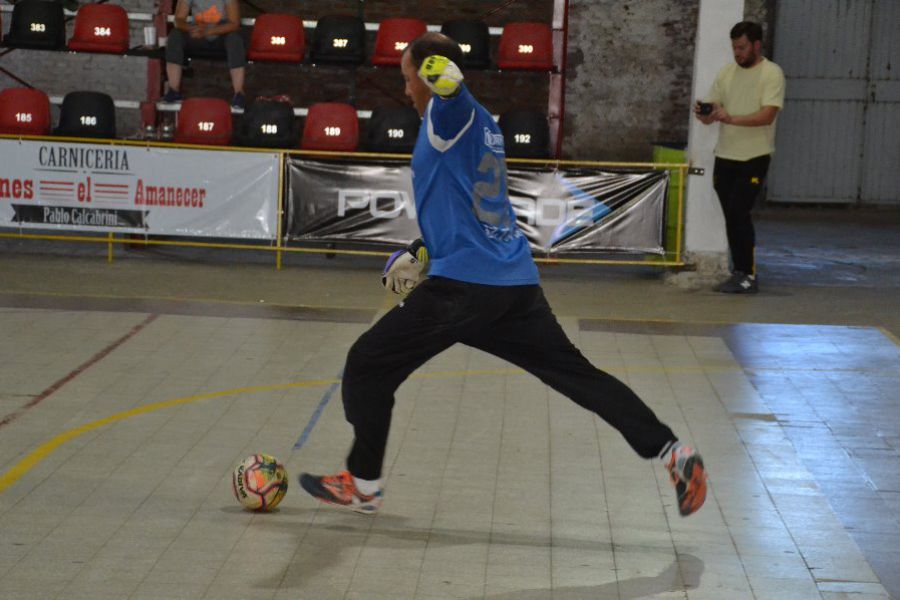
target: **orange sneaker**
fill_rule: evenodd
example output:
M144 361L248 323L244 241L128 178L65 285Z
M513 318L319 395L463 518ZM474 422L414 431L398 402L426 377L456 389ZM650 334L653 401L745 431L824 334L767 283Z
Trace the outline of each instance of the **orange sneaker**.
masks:
M671 457L667 465L667 469L676 491L679 509L681 516L689 516L701 508L705 501L707 489L707 476L702 458L692 447L682 445L671 452Z
M300 473L299 480L301 487L314 497L325 503L342 506L359 513L373 516L381 506L383 499L382 489L371 495L361 494L354 483L352 475L346 470L333 475L317 476L306 473Z

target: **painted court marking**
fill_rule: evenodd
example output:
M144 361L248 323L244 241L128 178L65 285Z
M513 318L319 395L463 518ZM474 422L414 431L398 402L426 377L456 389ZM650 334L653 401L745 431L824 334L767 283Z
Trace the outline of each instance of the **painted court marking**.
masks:
M106 417L63 432L36 448L0 476L0 493L12 485L62 445L90 431L140 415L204 400L217 399L236 395L322 386L326 385L336 387L340 382L339 378L326 380L311 380L292 383L253 386L207 393L153 403ZM425 379L499 375L519 375L525 372L517 369L497 369L492 370L458 371L413 375L410 379ZM308 424L304 431L308 437L307 429L311 431L321 412L331 395L327 394L311 418L312 425Z
M340 371L336 377L337 381L331 385L323 396L306 426L294 446L294 450L298 450L302 448L312 431L325 408L329 402L332 396L339 386L340 380L342 379L343 371Z
M126 334L97 353L87 361L47 388L34 398L17 410L0 419L0 428L7 425L60 389L64 385L104 358L121 345L133 337L156 319L158 315L152 314L135 326Z

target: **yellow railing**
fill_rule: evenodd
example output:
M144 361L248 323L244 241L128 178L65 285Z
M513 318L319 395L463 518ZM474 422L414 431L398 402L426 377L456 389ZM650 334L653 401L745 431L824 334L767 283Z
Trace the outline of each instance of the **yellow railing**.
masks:
M127 237L116 236L112 231L105 236L16 233L0 232L0 238L107 244L107 262L113 262L115 244L267 251L276 253L276 269L281 270L283 253L294 253L387 257L391 253L386 251L296 247L284 245L282 231L286 197L284 190L285 161L288 156L307 156L313 158L325 158L409 160L411 155L364 152L341 152L273 149L230 146L189 145L145 140L100 140L91 138L0 135L0 139L101 144L117 146L179 148L229 152L255 152L279 155L279 173L276 241L271 245L263 245L141 238L131 234ZM684 267L682 252L685 182L689 164L675 163L589 161L545 159L510 159L506 162L512 165L560 167L639 169L665 169L670 171L670 185L674 185L674 173L677 172L677 215L675 249L666 248L665 257L650 257L640 260L628 260L550 257L535 257L535 262L547 264L624 265L663 267Z

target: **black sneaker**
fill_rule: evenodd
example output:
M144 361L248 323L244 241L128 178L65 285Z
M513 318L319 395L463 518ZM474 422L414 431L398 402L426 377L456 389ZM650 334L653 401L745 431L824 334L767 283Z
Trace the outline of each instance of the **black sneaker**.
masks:
M243 110L246 105L245 95L241 92L236 92L231 101L231 107L237 109Z
M175 103L183 101L183 95L178 91L170 88L165 94L162 99L162 102L167 103Z
M758 281L756 275L749 275L740 271L735 271L728 280L716 287L715 290L720 293L743 294L754 294L758 293Z

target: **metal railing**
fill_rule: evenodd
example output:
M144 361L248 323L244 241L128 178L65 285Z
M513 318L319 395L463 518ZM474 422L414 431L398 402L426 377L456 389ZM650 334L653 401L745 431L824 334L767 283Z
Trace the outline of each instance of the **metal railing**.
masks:
M382 160L409 160L410 155L367 152L341 152L310 150L258 148L249 147L192 145L144 140L109 140L73 137L0 135L0 139L103 144L114 146L174 148L227 152L252 152L279 155L278 207L276 221L276 237L272 245L199 241L191 239L175 240L150 238L146 235L141 239L138 234L76 235L12 232L0 232L0 239L37 240L107 244L107 262L114 261L114 248L116 244L126 245L159 246L261 251L274 252L276 257L276 269L281 270L284 253L293 253L388 257L389 251L289 246L282 231L287 196L284 189L286 158L292 156L327 159ZM586 161L547 159L510 159L506 162L511 165L557 167L667 170L670 174L670 185L677 185L675 233L671 248L665 248L665 256L648 256L643 259L601 259L534 256L535 262L545 264L606 265L666 267L685 267L682 253L683 247L685 184L689 165L681 163Z

